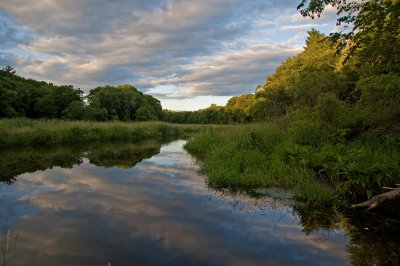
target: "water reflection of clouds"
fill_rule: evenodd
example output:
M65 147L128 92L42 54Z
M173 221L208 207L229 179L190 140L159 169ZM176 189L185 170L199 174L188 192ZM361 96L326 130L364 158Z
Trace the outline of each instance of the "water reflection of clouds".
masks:
M186 144L187 141L185 140L177 140L172 142L171 142L168 144L162 146L160 150L160 154L172 152L172 153L187 154L187 152L181 148Z
M339 261L341 259L346 261L347 255L342 248L348 244L348 239L345 237L344 232L337 232L334 234L319 233L315 233L310 235L306 235L300 231L296 230L292 230L287 232L287 236L290 240L302 242L306 243L312 246L317 249L322 250L329 254L333 257L336 256Z
M170 155L174 155L174 153L169 153L171 154L166 154L162 156L161 155L159 156L153 157L149 159L147 159L147 162L151 162L155 164L155 165L166 166L173 166L177 165L178 166L185 162L185 158L183 157L174 157Z
M193 164L193 160L191 156L186 153L182 148L186 142L185 140L178 140L166 145L162 146L159 154L148 159L144 160L144 164L152 164L162 167L166 167L181 168L186 168L192 170L192 171L199 168Z
M161 148L161 154L140 163L133 169L126 170L115 168L106 169L94 166L86 162L71 169L54 168L50 170L20 176L14 189L27 191L30 187L34 193L21 195L14 194L16 199L37 208L35 214L28 218L20 218L16 226L21 232L20 256L18 256L20 264L40 265L51 260L54 265L93 264L105 264L109 259L114 265L125 264L133 261L137 264L179 264L184 265L209 264L234 265L269 264L306 264L310 265L346 263L343 247L332 244L315 244L312 240L314 236L306 236L298 225L300 221L283 202L270 199L253 199L243 194L223 195L208 189L204 181L204 177L198 175L198 167L193 164L193 159L184 152L180 152L183 141ZM172 168L166 161L180 162ZM8 199L8 203L15 206L19 203ZM157 158L168 158L160 163Z

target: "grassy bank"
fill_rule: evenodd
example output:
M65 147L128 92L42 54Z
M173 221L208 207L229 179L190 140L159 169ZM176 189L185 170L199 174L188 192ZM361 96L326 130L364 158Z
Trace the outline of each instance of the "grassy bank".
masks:
M34 146L55 146L60 144L77 145L106 142L134 142L150 139L157 140L198 135L184 147L202 162L202 168L207 174L211 185L219 187L244 188L256 188L274 186L293 188L298 198L314 201L328 202L335 198L348 199L352 201L364 200L383 191L382 186L391 186L400 181L400 145L397 137L389 136L376 138L373 134L350 140L340 139L334 131L305 121L284 126L266 123L258 124L219 126L180 125L157 122L128 123L124 122L96 122L52 120L2 119L0 123L0 148Z
M0 148L31 145L46 145L48 146L60 144L74 144L91 143L107 141L138 141L148 139L158 139L173 138L195 133L200 131L203 126L195 125L176 125L160 122L137 122L133 123L125 122L97 122L77 121L51 120L35 120L20 118L14 119L0 119Z
M387 138L384 142L366 138L348 142L341 142L333 141L331 137L326 131L306 125L299 125L284 129L272 124L251 124L219 127L210 129L187 144L185 148L202 161L202 168L208 174L210 185L222 187L251 188L274 186L293 188L298 198L314 201L329 202L334 198L347 199L351 201L365 199L382 192L382 186L389 186L399 181L400 173L399 161L400 155L398 145L392 138Z

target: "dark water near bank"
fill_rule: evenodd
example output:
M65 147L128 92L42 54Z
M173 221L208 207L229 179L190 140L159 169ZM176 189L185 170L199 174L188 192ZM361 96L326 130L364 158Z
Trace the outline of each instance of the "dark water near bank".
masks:
M290 199L290 193L274 189L258 191L250 194L216 190L208 187L194 159L183 150L184 140L163 144L159 143L127 144L109 144L87 147L61 147L50 150L32 149L0 151L0 228L3 234L10 230L10 243L5 256L7 265L122 265L330 265L399 264L400 240L400 223L357 212L343 213L333 206L327 207L310 206ZM15 247L12 238L19 232Z

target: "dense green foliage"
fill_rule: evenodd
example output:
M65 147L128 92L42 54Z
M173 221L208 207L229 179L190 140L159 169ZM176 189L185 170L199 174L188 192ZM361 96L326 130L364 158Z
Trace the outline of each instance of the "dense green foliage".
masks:
M55 86L52 84L19 77L11 67L7 67L0 71L0 118L7 117L18 117L41 118L61 118L63 111L72 103L76 101L82 101L82 90L76 90L71 86Z
M31 145L44 146L52 146L62 144L84 144L111 141L127 141L131 142L140 141L146 139L157 139L174 138L188 134L192 134L201 130L202 126L171 125L166 123L158 122L139 122L135 123L115 122L107 122L67 121L52 119L54 120L35 120L23 118L15 118L13 119L0 119L0 148Z
M308 16L314 18L315 15L319 17L327 5L332 5L337 8L338 17L337 24L347 26L346 32L332 33L330 39L338 42L338 50L346 49L347 53L346 60L353 56L357 56L360 63L364 65L368 65L378 72L384 73L389 72L394 72L399 73L400 69L400 0L364 0L360 1L332 0L302 0L298 8L303 16Z
M111 120L132 121L162 120L162 109L159 101L151 96L144 94L131 85L123 85L115 87L111 86L98 87L90 91L89 95L85 98L81 89L74 89L73 86L57 86L44 82L40 82L30 79L19 77L11 67L7 67L0 71L0 118L24 117L31 118L36 118L76 120L107 121Z
M138 121L159 120L162 118L162 109L159 101L151 96L145 95L137 90L136 88L130 85L122 85L117 87L108 86L96 88L90 91L88 98L89 100L89 105L93 108L97 108L97 112L101 113L103 109L104 120Z

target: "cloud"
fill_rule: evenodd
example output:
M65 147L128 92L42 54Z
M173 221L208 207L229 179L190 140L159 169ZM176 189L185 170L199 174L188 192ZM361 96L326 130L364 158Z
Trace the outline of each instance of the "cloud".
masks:
M180 84L180 86L187 88L186 93L186 97L192 97L198 95L217 95L221 96L232 95L238 95L244 92L249 93L253 93L256 86L261 83L265 83L266 73L272 73L276 66L285 58L289 55L294 55L300 51L300 47L293 47L281 45L270 45L263 43L257 43L255 44L250 44L250 48L237 51L227 52L215 57L204 57L196 58L194 63L187 67L188 73L182 76L151 81L155 84Z
M235 22L227 15L231 12L241 17L240 12L235 12L234 7L240 5L239 1L227 1L234 3L225 7L223 1L212 5L210 1L206 2L154 1L153 5L149 4L143 5L136 1L121 1L109 8L107 2L94 4L87 0L80 7L75 4L68 4L64 1L41 1L31 9L26 8L27 2L19 5L6 1L2 5L6 5L13 14L23 23L35 30L41 37L27 44L19 46L22 49L47 54L53 56L51 62L44 60L33 61L34 65L27 68L25 72L48 79L57 75L60 82L67 82L72 77L93 80L97 78L104 72L111 72L105 69L122 67L132 72L146 77L157 76L163 76L169 74L171 66L175 66L183 63L192 57L207 53L212 53L244 31L250 25L245 21ZM59 70L61 65L68 65L63 69L69 71L56 75L55 70Z
M9 66L14 65L15 61L13 55L12 55L8 53L6 53L0 52L0 66Z
M18 50L17 46L22 44L26 44L36 36L29 30L20 26L15 20L4 11L0 10L0 66L15 65L16 61L14 52Z
M331 5L327 5L319 18L317 17L313 20L316 21L321 21L323 22L335 20L337 17L337 9ZM290 16L290 22L295 23L303 23L306 21L312 21L312 19L308 17L304 17L298 12Z
M23 43L27 43L30 39L34 37L32 33L28 30L23 28L19 25L6 13L0 10L0 49L4 50L5 49L13 48L17 45Z
M329 25L327 24L304 24L300 25L296 25L282 26L279 28L283 31L290 30L295 30L295 31L299 30L312 29L310 28L323 27Z
M266 75L271 74L279 63L285 58L298 52L304 41L303 37L293 42L287 41L293 38L293 34L287 31L295 31L295 36L305 31L305 25L292 25L291 18L297 12L292 1L262 0L249 1L233 0L206 0L202 1L186 0L121 0L117 1L95 0L72 1L50 0L37 0L34 5L29 0L2 0L0 4L0 10L4 10L20 29L26 29L35 34L33 38L16 39L7 45L17 50L0 57L0 63L13 62L21 75L58 84L71 84L86 91L95 87L107 84L115 85L123 83L132 83L144 92L148 91L165 98L179 98L212 95L221 95L225 96L253 92L256 85L265 82ZM167 86L174 86L177 91L173 94L161 90ZM0 41L0 47L7 46Z

